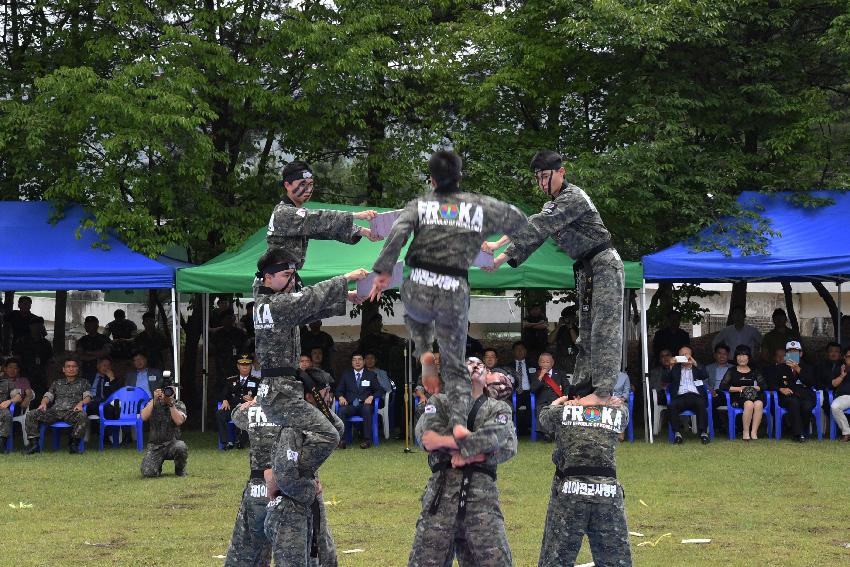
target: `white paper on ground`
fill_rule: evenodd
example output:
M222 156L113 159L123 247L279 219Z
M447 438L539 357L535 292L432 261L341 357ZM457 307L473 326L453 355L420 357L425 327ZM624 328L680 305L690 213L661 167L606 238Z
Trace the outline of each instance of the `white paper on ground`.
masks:
M219 559L226 559L226 556L224 555L214 555L216 556L212 556L212 558Z
M345 550L341 552L344 554L348 554L364 552L365 551L364 549L356 548L355 549Z
M400 214L402 209L381 213L378 213L374 218L370 220L370 229L374 236L375 235L384 238L389 234L393 224Z
M472 265L481 268L487 267L492 268L494 265L494 257L492 253L488 253L480 250L479 251L474 260Z
M595 563L591 562L590 563L586 563L578 565L575 565L575 567L595 567Z
M681 540L682 545L683 544L706 544L711 542L711 539L697 538L693 538L695 539L685 539Z
M374 280L377 275L375 272L371 272L366 278L357 282L357 293L359 297L367 297L371 291ZM388 288L397 288L401 285L403 277L403 262L400 261L395 264L390 284Z
M645 535L641 533L632 531L630 531L629 534L636 537L645 537Z

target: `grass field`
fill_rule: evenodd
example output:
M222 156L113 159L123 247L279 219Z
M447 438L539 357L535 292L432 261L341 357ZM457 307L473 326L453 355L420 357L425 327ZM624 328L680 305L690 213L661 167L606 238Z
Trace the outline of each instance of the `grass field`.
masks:
M842 546L850 540L850 447L834 442L791 443L761 440L747 444L719 440L705 447L694 441L675 447L667 443L622 445L618 455L620 478L625 488L629 529L646 535L631 538L635 565L684 566L751 565L850 565L850 550ZM0 533L0 565L31 566L120 565L216 566L226 550L248 467L246 451L218 452L211 434L185 434L190 450L188 478L174 478L172 463L166 463L166 477L142 481L139 474L140 454L130 449L88 451L82 456L48 452L37 456L0 455ZM340 555L340 566L406 566L421 492L428 474L422 451L406 455L397 441L366 451L355 448L336 452L321 471L330 520L339 551L358 548L365 552ZM550 461L551 445L522 441L518 456L498 470L501 500L516 566L536 566L553 466ZM681 545L681 538L711 537L709 545ZM579 561L591 560L584 548ZM22 501L32 507L16 507ZM658 541L655 546L637 544Z

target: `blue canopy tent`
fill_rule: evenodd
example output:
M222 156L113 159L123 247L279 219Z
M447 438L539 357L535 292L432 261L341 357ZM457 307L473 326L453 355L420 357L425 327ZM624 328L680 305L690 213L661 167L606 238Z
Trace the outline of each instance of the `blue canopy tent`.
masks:
M133 251L112 234L98 235L94 229L81 228L83 222L91 216L79 205L71 205L64 210L62 216L52 223L56 210L52 202L0 201L0 259L4 268L0 276L0 290L87 290L168 288L172 295L172 334L175 371L175 380L179 385L179 371L177 345L177 304L175 292L175 269L190 264L169 258L161 262Z
M648 334L646 320L645 282L692 282L784 281L788 282L829 281L838 284L838 307L840 312L841 282L850 279L850 239L843 238L850 213L850 193L838 191L815 191L808 193L809 197L829 199L833 204L816 207L805 207L793 202L792 198L801 194L792 192L760 193L750 191L741 193L737 201L743 211L756 212L767 221L769 228L777 235L767 235L766 254L743 255L738 246L729 246L728 254L720 250L695 252L688 242L678 243L664 250L643 257L644 285L641 290L643 367L648 400ZM698 235L697 239L734 238L742 224L740 219L724 218ZM652 435L650 422L649 435L651 441Z

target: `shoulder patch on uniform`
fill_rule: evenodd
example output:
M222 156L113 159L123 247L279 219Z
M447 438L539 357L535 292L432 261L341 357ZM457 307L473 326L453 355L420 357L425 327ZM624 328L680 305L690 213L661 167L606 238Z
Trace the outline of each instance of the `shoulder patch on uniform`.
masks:
M553 202L550 201L543 205L542 213L551 214L556 209L557 205Z
M303 218L307 216L307 209L303 208L300 208L296 209L295 214L300 217Z
M508 415L506 414L498 414L495 419L496 422L502 424L506 424L508 421Z
M298 462L299 453L296 451L292 451L294 450L287 449L287 460L294 461Z
M425 414L434 414L438 411L437 410L436 406L429 404L425 406L424 411Z

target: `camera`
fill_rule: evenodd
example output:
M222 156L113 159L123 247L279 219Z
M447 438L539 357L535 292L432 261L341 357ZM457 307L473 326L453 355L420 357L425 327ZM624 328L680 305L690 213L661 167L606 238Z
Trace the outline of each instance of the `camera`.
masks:
M686 356L678 355L674 357L674 362L683 364L688 362L688 357Z
M175 388L172 386L164 386L162 389L163 396L169 398L173 398L175 395Z

